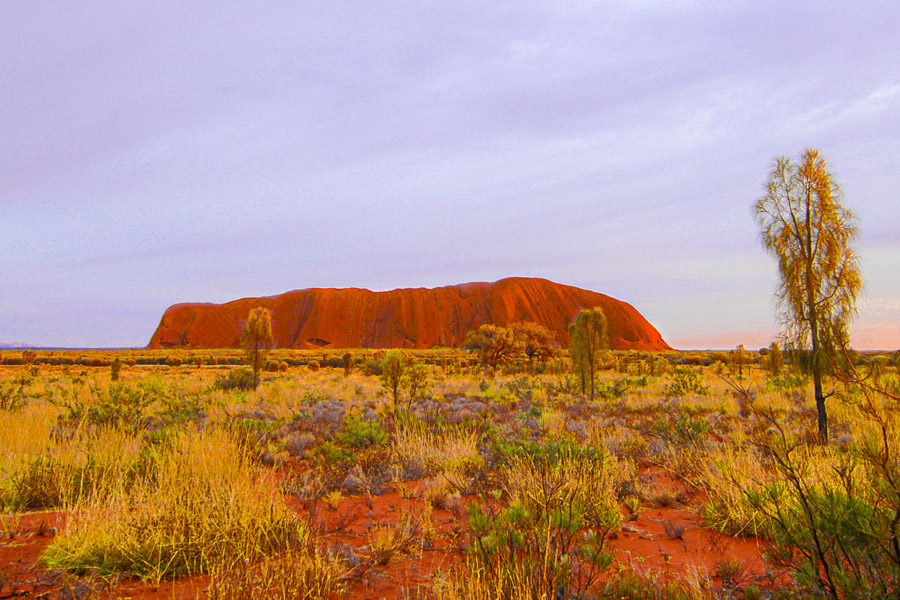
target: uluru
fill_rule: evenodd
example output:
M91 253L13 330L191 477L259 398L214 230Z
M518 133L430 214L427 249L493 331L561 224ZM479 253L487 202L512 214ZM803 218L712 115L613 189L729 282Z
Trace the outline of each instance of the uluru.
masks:
M250 309L261 306L271 311L275 348L429 348L437 346L462 346L467 332L485 323L504 326L521 321L533 321L548 328L562 347L569 344L567 328L581 309L601 306L607 316L610 347L614 349L651 351L671 349L654 327L632 305L601 293L561 284L544 279L513 277L490 283L469 283L428 289L416 288L376 292L357 288L309 288L267 297L245 298L221 304L205 303L180 303L167 308L149 343L149 348L172 347L214 348L238 347L241 329Z

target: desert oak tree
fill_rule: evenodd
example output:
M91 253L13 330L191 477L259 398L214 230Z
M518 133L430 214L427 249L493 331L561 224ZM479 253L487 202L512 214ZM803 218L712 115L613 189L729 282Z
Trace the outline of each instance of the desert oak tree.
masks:
M475 351L481 364L490 368L492 374L496 373L498 367L516 360L524 354L525 342L517 336L513 330L491 324L483 324L476 330L468 331L465 341L465 347Z
M586 392L586 382L590 382L590 396L593 401L595 393L595 374L599 366L602 355L603 349L608 347L607 330L607 320L602 308L598 306L590 310L584 309L579 312L574 323L569 325L570 341L570 355L575 372L581 376L582 393Z
M819 152L811 149L804 153L798 165L786 157L778 158L768 180L766 195L758 199L755 208L763 245L778 263L780 285L777 291L786 347L801 359L799 365L813 377L820 442L828 442L828 425L823 379L837 360L838 348L848 343L848 326L855 312L855 304L863 286L857 257L851 245L858 234L854 214L842 205L840 191Z
M258 307L250 310L247 320L242 331L240 340L246 362L252 366L254 374L254 381L258 382L259 373L265 363L267 353L274 343L274 339L271 326L271 316L268 310L262 307Z
M542 325L532 322L514 322L509 327L522 344L522 350L528 361L529 368L533 371L536 363L544 362L553 356L557 351L553 333Z

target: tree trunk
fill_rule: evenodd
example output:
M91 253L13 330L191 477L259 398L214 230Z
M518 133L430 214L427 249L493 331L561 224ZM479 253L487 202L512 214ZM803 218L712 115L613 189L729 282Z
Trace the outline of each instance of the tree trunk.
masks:
M821 376L818 372L814 372L814 390L816 403L819 440L822 445L828 444L828 424L827 413L824 394L823 395Z

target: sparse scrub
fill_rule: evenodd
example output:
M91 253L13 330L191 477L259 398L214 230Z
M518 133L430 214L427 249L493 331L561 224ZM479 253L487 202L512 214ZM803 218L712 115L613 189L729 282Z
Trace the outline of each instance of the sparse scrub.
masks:
M469 525L473 540L470 552L476 573L483 571L494 584L495 593L502 596L521 586L527 586L527 597L552 597L561 589L564 596L583 593L595 583L599 574L612 562L612 556L606 549L606 535L619 530L622 520L616 496L622 470L614 460L602 453L564 451L557 455L537 458L529 455L511 458L501 475L506 502L499 506L483 496L482 503L470 505ZM523 566L535 574L521 580Z
M791 570L803 593L814 597L845 598L889 597L900 591L900 554L896 543L900 510L900 459L897 452L900 442L895 409L887 401L897 401L879 388L860 380L848 380L854 410L847 414L858 434L845 445L818 445L819 436L796 433L772 406L752 405L754 416L768 427L755 433L754 445L761 452L754 467L745 461L753 453L734 451L729 460L716 463L717 471L725 479L709 486L711 497L704 510L708 522L723 531L764 536L774 542L766 553L771 564Z
M0 412L0 504L18 543L52 530L45 563L92 577L131 572L151 581L198 572L212 573L207 596L221 598L335 597L420 566L423 574L453 550L464 551L464 564L435 579L432 588L404 589L400 594L455 598L634 598L883 597L896 592L897 570L891 551L891 524L897 510L896 472L898 375L890 354L859 353L848 356L863 375L837 385L830 406L830 444L818 445L812 380L786 367L775 378L765 365L772 352L747 353L740 381L723 364L721 376L711 377L726 352L649 353L610 351L596 376L594 402L583 394L566 355L543 362L509 364L491 379L462 350L403 351L421 365L430 392L411 394L401 378L399 416L365 364L382 365L386 351L354 349L357 368L347 372L343 349L274 351L268 354L270 368L320 361L331 368L269 375L261 387L241 390L215 384L241 363L241 350L40 352L41 373L32 376L17 363L0 367L0 388L25 401ZM709 555L729 538L707 532L708 527L727 536L761 537L775 579L764 579L760 561ZM611 558L648 520L660 523L662 553L643 563L638 553L618 564ZM650 561L682 559L676 547L695 550L699 540L709 569L655 571ZM702 525L691 523L662 509L701 510ZM38 520L20 513L43 507L67 513ZM165 364L172 357L194 366L201 357L204 368L172 369ZM135 364L111 383L111 364ZM673 383L690 372L674 395Z

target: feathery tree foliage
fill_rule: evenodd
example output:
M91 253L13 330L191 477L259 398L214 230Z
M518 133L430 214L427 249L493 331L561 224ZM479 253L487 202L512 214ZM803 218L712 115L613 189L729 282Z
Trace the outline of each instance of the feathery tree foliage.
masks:
M254 375L254 388L259 380L259 373L264 365L269 350L274 343L274 339L271 326L271 316L268 310L262 307L258 307L250 310L247 320L242 331L240 340L246 362L252 366Z
M465 348L475 351L481 364L490 368L492 374L495 374L498 367L518 359L524 354L525 343L512 329L501 327L491 324L483 324L476 330L468 331L465 341Z
M508 327L522 343L524 353L527 358L530 369L534 369L536 363L544 362L553 357L557 350L554 335L550 330L539 324L532 322L514 322Z
M400 349L390 349L385 355L381 363L381 371L380 380L383 389L391 395L394 407L394 415L399 417L401 406L401 390L407 390L407 400L404 408L408 414L417 400L421 400L427 392L428 384L428 372L424 365L413 356L405 354Z
M780 376L783 368L784 361L783 354L779 345L777 342L773 342L768 348L768 352L765 358L765 366L771 376L776 377Z
M862 279L856 254L851 246L858 234L854 214L841 204L841 193L819 152L809 148L796 165L787 157L778 158L768 180L766 195L758 199L755 209L764 248L777 259L781 282L777 293L786 345L802 370L813 376L820 442L827 443L828 425L823 380L838 361L838 348L848 343L848 328L855 311L855 304L862 288Z
M570 355L575 372L581 376L582 393L586 392L588 381L590 385L590 398L594 400L595 390L595 373L599 366L604 348L608 348L607 320L602 308L598 306L590 310L586 309L581 310L573 323L569 325L570 343Z

